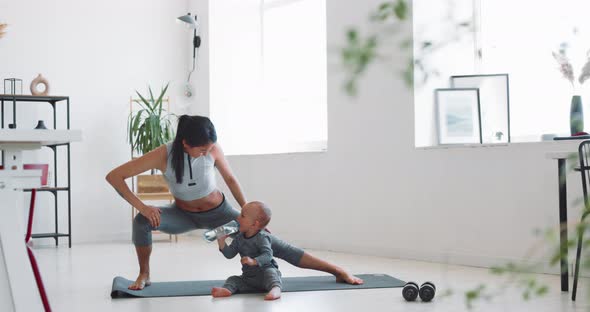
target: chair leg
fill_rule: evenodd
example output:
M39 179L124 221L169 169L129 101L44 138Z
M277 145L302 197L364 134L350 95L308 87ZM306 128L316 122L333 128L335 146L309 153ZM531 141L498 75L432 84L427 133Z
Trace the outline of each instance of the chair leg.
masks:
M45 312L51 312L51 309L48 298L40 273L37 262L31 249L27 246L27 251L36 282L41 300L44 307Z
M581 230L578 236L578 242L576 255L576 259L574 273L573 289L572 294L572 301L576 301L577 285L579 273L579 270L582 244L583 240L583 234L585 230L585 229ZM585 216L582 217L582 223L583 221Z

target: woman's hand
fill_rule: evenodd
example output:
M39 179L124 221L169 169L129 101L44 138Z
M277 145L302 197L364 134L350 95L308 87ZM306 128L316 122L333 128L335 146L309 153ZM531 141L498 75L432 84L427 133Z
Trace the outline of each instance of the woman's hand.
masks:
M257 261L256 260L246 256L241 258L241 262L243 265L254 266L258 265Z
M146 206L140 213L145 217L147 218L150 223L152 227L156 228L160 226L160 219L161 209L157 207L151 206Z

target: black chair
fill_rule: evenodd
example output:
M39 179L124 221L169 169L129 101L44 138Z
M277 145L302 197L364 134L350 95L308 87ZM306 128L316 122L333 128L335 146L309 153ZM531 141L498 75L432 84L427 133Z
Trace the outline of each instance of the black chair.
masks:
M579 168L576 168L576 171L580 171L582 180L582 185L584 200L584 210L581 217L581 225L590 212L590 202L588 196L588 188L590 185L590 140L585 140L579 144ZM578 226L578 240L576 256L573 287L572 300L575 301L576 297L578 279L582 244L583 242L583 235L585 231L585 227L579 228Z

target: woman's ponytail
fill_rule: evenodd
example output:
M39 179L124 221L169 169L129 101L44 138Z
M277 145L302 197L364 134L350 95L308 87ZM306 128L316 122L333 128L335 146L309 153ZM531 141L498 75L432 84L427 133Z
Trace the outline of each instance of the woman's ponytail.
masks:
M182 180L184 172L184 153L183 140L188 145L192 147L205 145L211 143L216 143L217 137L215 127L208 117L200 116L181 115L178 120L178 125L175 138L172 144L171 153L167 156L171 158L171 164L174 169L177 183L182 183Z
M186 132L186 125L189 121L190 116L186 115L181 115L178 120L178 124L175 138L173 142L170 155L167 156L171 158L171 163L175 173L177 183L182 183L182 178L184 171L184 164L183 155L184 157L183 144L184 135Z

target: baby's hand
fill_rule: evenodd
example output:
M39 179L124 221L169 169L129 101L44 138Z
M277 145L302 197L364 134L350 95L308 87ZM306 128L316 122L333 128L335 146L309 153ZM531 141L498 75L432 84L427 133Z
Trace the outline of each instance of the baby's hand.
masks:
M225 235L223 236L218 238L217 240L219 247L219 249L223 249L225 246L225 241L228 236L229 238L229 235Z
M230 236L228 235L223 235L225 236L218 237L218 242L225 242L225 240Z
M243 265L254 266L258 265L257 261L256 260L246 256L241 258L241 262Z

